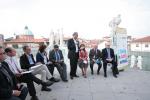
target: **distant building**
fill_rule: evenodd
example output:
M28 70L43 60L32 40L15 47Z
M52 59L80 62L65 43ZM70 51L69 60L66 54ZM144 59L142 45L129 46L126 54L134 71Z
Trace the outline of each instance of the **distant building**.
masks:
M35 47L39 46L39 44L46 42L48 42L48 39L43 38L39 39L35 39L33 34L32 31L29 30L27 26L26 25L22 33L18 35L17 34L15 39L11 38L5 40L4 44L7 48L7 46L16 48L20 48L24 46L25 45L27 45L31 47Z
M131 51L135 51L146 52L150 52L150 36L146 36L148 37L145 37L133 40L131 43Z
M79 38L80 45L81 44L85 44L86 48L92 48L93 46L93 45L97 44L97 46L100 42L100 40L98 39L86 40L88 39ZM67 45L67 41L72 38L70 37L64 37L63 40L66 47Z
M55 37L51 38L42 38L38 39L34 38L34 35L30 29L29 31L29 29L26 25L22 33L17 35L16 36L15 40L13 37L11 37L7 39L6 38L4 44L6 47L10 46L8 47L13 47L17 49L17 48L21 48L25 45L27 45L33 48L35 48L39 46L39 44L45 44L43 43L49 44L50 40L48 39L52 39ZM86 45L87 48L93 48L91 47L95 44L99 44L100 42L100 40L98 39L89 40L81 38L79 38L80 44L82 44L82 43ZM64 46L67 46L67 41L72 37L65 37L63 34L63 38L62 36ZM60 42L60 41L61 40L57 41Z
M106 36L104 37L103 37L98 46L98 47L101 51L104 47L105 49L105 44L106 42L110 42L111 41L111 37L110 36Z

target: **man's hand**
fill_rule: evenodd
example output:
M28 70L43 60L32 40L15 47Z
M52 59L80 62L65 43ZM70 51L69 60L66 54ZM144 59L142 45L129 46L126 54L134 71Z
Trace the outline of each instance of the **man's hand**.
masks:
M114 59L111 58L109 59L105 59L109 62L110 62Z
M17 76L15 77L19 77L23 74L19 73L14 74Z
M26 69L22 69L22 72L28 71Z
M40 62L38 62L34 65L39 65L43 63Z
M50 61L46 64L52 64L52 62Z
M64 62L63 58L61 61L60 59L60 62Z
M93 59L92 60L95 64L95 59Z
M22 91L14 90L13 89L13 94L11 95L16 96L20 96L21 92Z
M55 63L58 63L58 61L55 61Z

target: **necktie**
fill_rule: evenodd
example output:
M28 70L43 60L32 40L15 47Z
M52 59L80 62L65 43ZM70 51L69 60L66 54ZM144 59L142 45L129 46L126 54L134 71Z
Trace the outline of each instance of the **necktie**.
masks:
M107 50L109 60L111 57L110 53L110 49L108 47Z
M55 52L56 60L57 61L59 61L60 60L60 56L58 52L58 51Z

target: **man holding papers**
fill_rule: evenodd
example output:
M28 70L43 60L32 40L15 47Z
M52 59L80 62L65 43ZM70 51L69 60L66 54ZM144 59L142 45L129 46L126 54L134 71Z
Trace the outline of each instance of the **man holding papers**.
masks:
M5 54L4 50L0 45L0 100L25 100L28 93L28 89L24 86L19 84L17 81L15 76L9 68L9 66L4 64Z
M40 74L41 76L41 80L45 82L48 80L49 81L51 81L52 76L49 71L46 65L41 63L40 62L36 63L32 54L31 53L31 48L28 46L24 46L23 49L24 53L20 58L20 64L22 69L31 70L33 70L32 74L35 75Z
M9 47L5 49L6 56L7 54L5 61L7 65L8 63L8 65L10 69L15 75L16 76L18 81L20 82L24 82L28 84L27 85L29 92L32 97L31 100L38 100L38 97L36 95L36 91L34 86L33 81L37 83L37 84L41 84L42 85L42 89L46 91L50 91L52 90L46 87L49 86L53 84L53 83L49 81L47 82L45 82L37 78L31 73L25 73L25 70L22 70L17 62L15 58L16 54L16 53L15 49Z

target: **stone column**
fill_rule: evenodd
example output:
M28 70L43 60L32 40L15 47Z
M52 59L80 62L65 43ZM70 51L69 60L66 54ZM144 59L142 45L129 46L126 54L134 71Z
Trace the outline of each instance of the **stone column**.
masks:
M49 47L53 47L54 43L54 33L55 32L51 31L49 39Z
M60 35L59 30L58 29L55 35L55 44L59 45L60 43L59 44L60 38L59 34Z
M60 47L63 47L63 29L62 29L60 34L59 35L60 39L59 37L60 41Z

